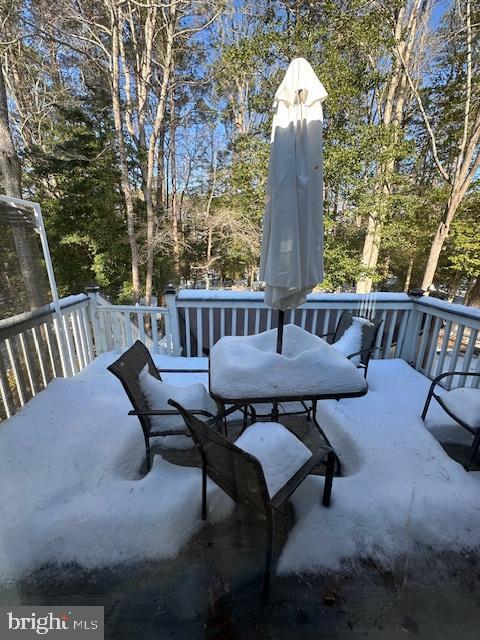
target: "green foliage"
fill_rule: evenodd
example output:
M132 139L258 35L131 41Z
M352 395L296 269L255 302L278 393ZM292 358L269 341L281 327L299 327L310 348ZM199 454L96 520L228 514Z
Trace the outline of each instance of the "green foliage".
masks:
M452 269L469 278L477 278L480 274L480 194L477 192L467 199L458 216L454 221L451 228L451 252L449 258L450 264Z
M29 148L27 159L32 168L29 178L29 188L42 205L54 265L61 295L80 291L93 282L98 283L104 291L115 298L129 278L129 252L125 240L125 230L121 200L118 187L119 178L112 146L112 133L96 116L88 113L88 106L81 103L76 107L58 112L51 135L44 147Z

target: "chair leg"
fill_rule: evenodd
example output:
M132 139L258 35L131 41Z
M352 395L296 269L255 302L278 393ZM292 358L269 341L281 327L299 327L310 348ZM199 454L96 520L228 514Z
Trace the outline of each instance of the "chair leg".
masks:
M207 520L207 473L205 463L202 466L202 515L201 513L202 520Z
M433 389L434 385L432 384L429 391L424 407L422 414L422 420L425 421L426 417L433 394Z
M270 584L272 571L273 557L275 526L273 513L268 513L267 518L268 535L267 548L265 562L265 568L263 586L263 596L264 600L268 599L270 588Z
M149 438L147 434L144 434L145 443L146 449L146 463L147 473L151 471L152 466L151 453L150 443Z
M465 468L468 471L470 471L472 466L474 462L480 446L480 430L475 436L471 449L471 453L469 463Z
M322 502L323 506L328 507L330 506L332 486L335 467L336 461L336 456L334 451L330 451L327 456L327 465L325 479L324 489Z

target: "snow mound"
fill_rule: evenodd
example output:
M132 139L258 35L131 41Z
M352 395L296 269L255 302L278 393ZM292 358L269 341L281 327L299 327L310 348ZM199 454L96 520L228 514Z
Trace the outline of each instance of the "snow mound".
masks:
M121 384L104 368L116 358L116 354L104 354L74 378L54 380L19 412L0 426L0 582L14 580L47 563L77 562L81 567L94 568L148 559L173 557L201 526L201 473L199 469L176 466L156 456L152 471L141 479L137 475L145 455L143 437L137 417L127 416L131 406ZM232 507L232 501L209 481L209 521L224 517ZM171 383L180 386L193 380L185 374L165 374ZM160 363L175 369L177 362L172 358L173 363L164 359Z
M309 476L291 497L296 515L296 523L290 534L278 564L278 573L313 573L325 570L341 570L343 563L361 559L373 559L382 566L389 567L400 558L430 548L436 551L459 552L480 547L480 508L478 504L480 473L467 471L448 456L429 430L433 429L438 437L455 432L459 441L465 432L460 426L456 426L436 402L432 402L426 426L420 416L431 382L401 360L372 361L369 371L369 394L360 398L320 402L318 408L318 419L343 463L348 476L334 479L330 509L318 504L324 482L322 477ZM355 450L344 447L344 442L354 442Z
M223 337L212 348L210 354L211 371L210 376L210 391L215 396L238 399L268 397L275 396L284 397L318 395L334 393L353 393L366 391L367 385L362 375L351 362L320 338L293 324L288 324L284 326L283 347L281 354L276 353L277 329L246 337L234 336Z
M269 494L271 498L278 492L295 473L312 455L310 450L294 435L279 423L267 422L253 424L235 441L235 445L259 459L264 474Z

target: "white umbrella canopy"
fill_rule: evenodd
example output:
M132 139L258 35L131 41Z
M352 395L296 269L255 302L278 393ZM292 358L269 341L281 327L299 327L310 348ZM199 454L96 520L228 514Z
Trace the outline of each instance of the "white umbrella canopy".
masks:
M323 135L323 116L322 103L328 94L308 62L302 58L295 58L290 64L284 78L275 95L274 106L276 110L273 118L266 206L264 219L260 267L260 280L265 282L265 302L271 307L281 311L301 305L315 285L323 281L323 166L322 157Z

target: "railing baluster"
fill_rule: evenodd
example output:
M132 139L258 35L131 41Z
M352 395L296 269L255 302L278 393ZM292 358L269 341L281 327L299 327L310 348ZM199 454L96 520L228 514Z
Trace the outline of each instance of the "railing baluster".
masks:
M317 329L318 313L318 309L314 309L313 313L311 329L311 333L314 335L316 335Z
M127 342L126 346L129 347L133 344L133 340L131 322L131 316L129 311L125 311L123 312L126 337Z
M92 331L91 331L87 313L87 307L83 306L80 310L80 319L82 326L82 331L85 337L86 347L86 353L88 360L89 365L93 361L94 357L94 353L92 337Z
M267 316L266 329L267 331L272 329L272 310L270 307L267 312Z
M307 313L306 309L303 309L301 313L301 328L304 329L306 329L305 328Z
M474 388L480 388L480 376L471 376L472 380L470 386ZM477 362L475 370L476 373L480 373L480 356L476 357Z
M208 315L209 343L209 349L211 349L214 345L215 341L214 336L214 311L212 307L211 306L208 310Z
M429 335L429 331L431 323L432 317L430 314L425 314L425 318L423 326L423 332L418 353L415 364L415 368L420 371L420 370L424 370L422 366L426 347Z
M224 337L225 335L225 307L222 307L220 311L220 337Z
M442 345L435 373L435 377L439 375L444 372L443 369L444 364L448 348L448 345L450 337L452 325L452 321L447 321L444 330L442 341Z
M231 336L235 336L237 332L236 330L237 318L237 308L233 306L232 310L231 327Z
M43 383L44 388L48 385L44 359L43 346L40 341L39 337L37 333L37 328L32 326L32 334L36 351Z
M191 308L187 307L184 309L185 317L185 333L186 345L187 357L191 357L191 342L190 319L190 309Z
M63 324L70 364L74 376L81 369L79 363L78 363L72 336L71 319L71 314L65 313L63 316Z
M385 327L386 319L386 315L387 313L385 309L381 314L380 318L383 320L383 321L379 329L376 340L375 347L376 351L373 354L373 358L377 359L380 356L376 356L379 352L378 350L381 348Z
M79 366L81 371L86 366L83 357L83 353L81 347L81 343L80 339L78 321L75 312L72 312L71 316L73 329L73 334L76 352Z
M35 375L35 371L34 364L31 357L31 346L28 332L18 334L19 339L24 360L28 378L31 390L32 396L36 395L37 390L41 390L38 387Z
M137 312L137 318L139 334L139 338L142 343L146 344L145 328L144 323L144 316L143 312Z
M157 354L159 352L158 337L158 333L157 316L156 312L151 312L150 317L152 337L152 349L154 354Z
M80 343L84 365L86 367L89 363L88 356L88 352L86 342L86 337L83 324L82 314L80 309L77 309L74 313L75 315L79 333Z
M392 341L397 319L398 311L394 310L390 315L389 320L389 327L387 335L385 347L383 356L388 359L392 357Z
M407 310L403 310L401 322L399 331L397 341L395 352L395 357L399 357L403 346L403 342L405 338L405 333L407 325L409 313Z
M438 345L438 340L440 328L441 320L438 316L435 320L433 330L431 334L431 339L429 344L426 363L425 370L425 376L430 377Z
M326 310L324 318L322 331L322 335L327 333L330 331L329 330L330 310Z
M21 364L19 361L15 346L11 338L6 338L5 343L6 347L16 385L16 389L21 407L28 401L28 395L21 368Z
M197 306L196 314L197 344L197 356L203 356L203 327L202 308Z
M473 357L477 339L478 334L478 330L474 329L470 329L469 338L464 358L462 371L469 372ZM468 379L464 376L459 377L459 385L463 387L466 383Z
M457 323L457 327L456 338L451 358L449 364L449 371L455 371L462 343L465 326ZM456 376L448 377L447 385L447 389L451 389L453 383Z
M260 318L260 309L258 308L256 308L255 313L255 327L254 332L256 336L259 332Z
M53 350L53 335L51 329L49 325L49 320L43 325L44 329L48 352L50 360L51 368L53 377L58 377L57 369L57 365L55 361Z
M10 387L7 370L4 363L3 359L2 354L6 349L5 345L0 343L0 393L4 407L6 416L7 418L14 414L16 409L14 399Z

